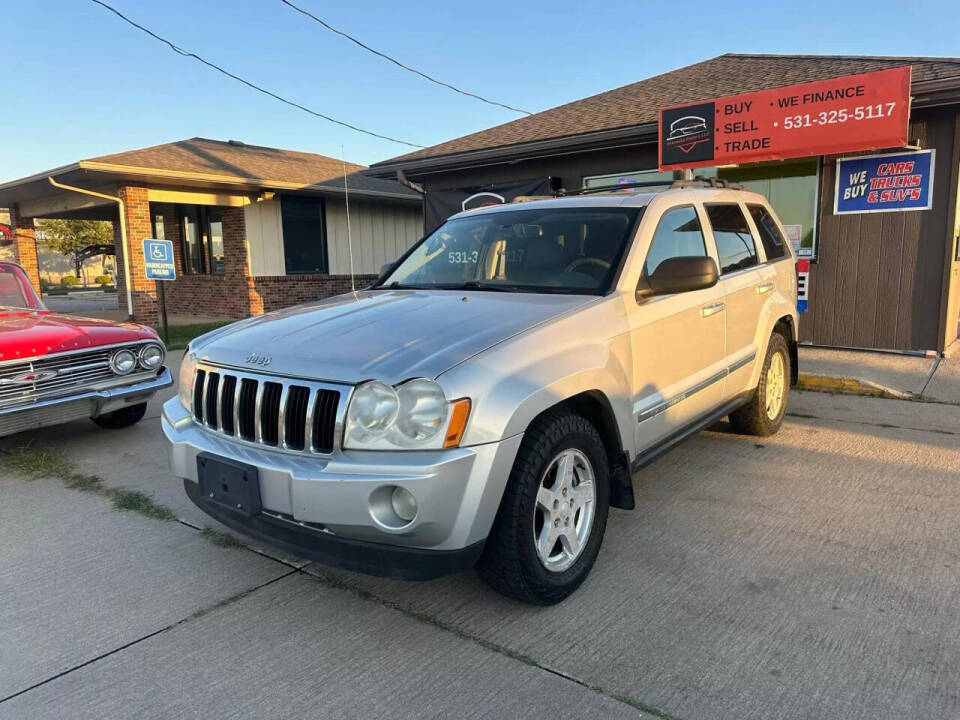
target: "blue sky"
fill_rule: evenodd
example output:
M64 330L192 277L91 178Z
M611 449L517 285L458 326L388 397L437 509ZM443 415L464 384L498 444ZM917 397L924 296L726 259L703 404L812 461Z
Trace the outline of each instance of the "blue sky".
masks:
M959 56L960 3L950 0L913 5L890 1L864 3L820 2L654 3L647 0L487 2L352 0L348 2L295 1L332 24L419 69L482 95L535 112L727 52L771 52ZM0 48L6 109L0 115L0 182L84 158L196 136L226 139L340 156L342 146L348 160L367 164L401 154L409 148L348 131L266 98L166 48L87 0L0 0L5 35ZM165 0L161 2L109 0L117 9L172 41L266 87L328 115L426 146L513 119L518 115L452 94L365 52L274 0Z

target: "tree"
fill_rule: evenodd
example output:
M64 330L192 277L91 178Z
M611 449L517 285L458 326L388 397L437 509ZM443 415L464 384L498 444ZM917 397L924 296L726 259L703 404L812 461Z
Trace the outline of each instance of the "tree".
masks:
M47 219L37 220L36 227L38 233L43 232L43 242L52 250L69 256L74 264L75 274L78 279L82 277L83 258L79 255L81 250L90 245L110 245L114 243L113 224L105 221Z

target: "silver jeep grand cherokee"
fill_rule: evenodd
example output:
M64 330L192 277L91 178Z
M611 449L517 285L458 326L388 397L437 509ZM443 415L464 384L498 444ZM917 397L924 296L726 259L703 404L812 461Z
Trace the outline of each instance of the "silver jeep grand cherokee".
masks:
M796 279L793 259L779 222L763 196L728 187L682 183L666 192L569 197L487 208L456 215L406 253L369 289L235 323L192 342L181 366L179 396L165 404L162 425L169 442L172 469L198 507L231 528L299 555L359 572L421 580L473 566L493 588L524 601L546 604L561 601L584 580L598 556L610 506L629 509L634 505L631 474L684 438L726 416L739 432L768 436L779 429L796 372Z

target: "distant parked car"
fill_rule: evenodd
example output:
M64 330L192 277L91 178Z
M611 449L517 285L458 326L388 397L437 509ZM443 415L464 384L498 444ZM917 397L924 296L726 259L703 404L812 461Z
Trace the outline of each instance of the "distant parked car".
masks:
M27 430L89 417L100 427L115 429L132 425L144 417L147 402L157 391L172 384L171 374L164 365L165 349L154 330L142 325L54 314L43 305L22 267L11 262L0 262L0 437Z

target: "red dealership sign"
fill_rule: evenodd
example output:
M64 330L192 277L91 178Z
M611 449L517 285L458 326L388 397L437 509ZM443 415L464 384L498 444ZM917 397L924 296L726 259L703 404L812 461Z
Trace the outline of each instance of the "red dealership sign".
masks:
M661 109L659 116L659 169L665 170L755 162L906 146L909 117L911 67L905 67L778 88Z
M5 224L0 224L0 246L3 246L11 244L13 240L13 233L11 227Z

